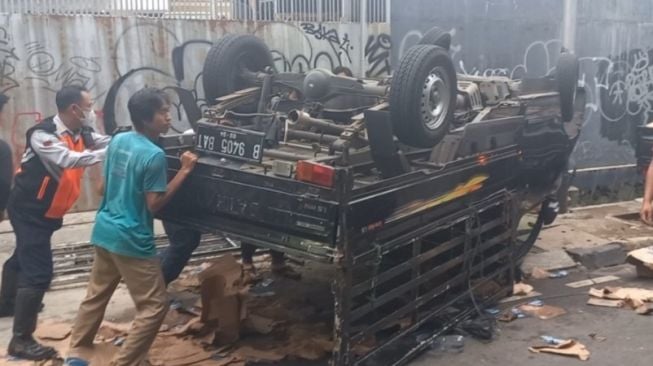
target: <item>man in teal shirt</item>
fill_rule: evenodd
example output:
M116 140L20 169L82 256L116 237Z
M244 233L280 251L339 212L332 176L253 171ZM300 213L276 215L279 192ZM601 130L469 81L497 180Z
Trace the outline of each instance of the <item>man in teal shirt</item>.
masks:
M124 281L136 305L137 313L127 339L111 364L117 366L138 365L145 360L167 311L166 287L156 253L153 230L153 215L169 201L195 166L198 157L188 151L181 156L181 168L174 178L167 184L167 166L164 152L156 143L161 134L166 133L170 126L170 104L165 93L157 89L145 88L132 96L127 105L136 131L121 133L114 137L108 148L104 171L104 197L97 214L91 240L95 247L94 262L85 300L81 304L71 337L71 349L66 365L86 365L93 345L93 341L102 321L106 307L120 280Z

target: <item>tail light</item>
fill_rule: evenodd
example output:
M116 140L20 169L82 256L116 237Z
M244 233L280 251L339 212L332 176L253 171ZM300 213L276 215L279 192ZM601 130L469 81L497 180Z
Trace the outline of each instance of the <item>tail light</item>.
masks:
M487 155L482 154L478 156L477 160L480 166L486 166L488 163L489 159Z
M298 161L296 169L296 179L302 181L307 182L326 187L333 187L334 183L335 171L333 167L326 165L308 161Z

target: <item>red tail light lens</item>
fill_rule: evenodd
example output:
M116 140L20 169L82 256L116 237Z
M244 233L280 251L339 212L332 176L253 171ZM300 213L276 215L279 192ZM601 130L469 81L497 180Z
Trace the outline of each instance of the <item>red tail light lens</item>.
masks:
M333 187L335 174L335 169L330 166L308 161L299 161L297 164L297 168L296 179L302 181L307 182L326 187Z

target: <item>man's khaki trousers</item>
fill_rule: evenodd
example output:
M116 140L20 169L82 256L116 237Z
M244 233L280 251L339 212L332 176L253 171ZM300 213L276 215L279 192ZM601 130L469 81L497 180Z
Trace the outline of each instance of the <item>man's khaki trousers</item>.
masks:
M148 352L166 315L168 308L166 289L161 270L159 258L141 259L118 255L96 246L95 251L95 256L86 297L81 304L71 336L71 348L69 356L87 359L88 353L92 348L94 339L103 319L106 308L113 294L121 279L124 281L133 300L137 311L132 327L118 354L114 358L110 365L121 366L138 366L144 364L147 359Z

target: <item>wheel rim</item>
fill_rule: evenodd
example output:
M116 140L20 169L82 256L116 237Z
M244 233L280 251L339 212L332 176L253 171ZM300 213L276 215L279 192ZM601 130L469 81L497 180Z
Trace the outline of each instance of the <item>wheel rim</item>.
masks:
M422 121L429 130L435 130L442 126L446 119L448 112L451 98L448 78L445 72L439 66L429 72L429 74L426 78L422 91L421 106Z

